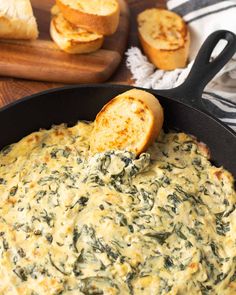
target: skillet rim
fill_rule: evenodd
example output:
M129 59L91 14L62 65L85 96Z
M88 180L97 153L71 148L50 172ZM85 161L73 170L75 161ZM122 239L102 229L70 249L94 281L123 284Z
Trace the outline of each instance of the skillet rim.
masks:
M90 88L100 87L101 88L110 88L114 87L119 88L124 88L130 89L134 88L147 91L151 93L157 97L158 99L158 96L164 99L168 99L183 105L190 109L196 111L202 115L203 115L214 121L214 124L217 124L221 126L221 128L225 129L224 132L229 132L233 137L236 141L236 132L231 128L217 118L212 115L206 111L204 110L200 110L194 106L191 106L191 104L186 103L178 100L178 99L167 97L160 95L155 91L159 91L158 90L139 87L123 84L105 84L93 83L95 84L68 85L61 87L54 88L38 92L34 94L27 96L25 96L4 106L0 108L0 115L1 117L1 113L22 103L30 100L35 99L40 96L45 95L51 93L56 93L64 90L71 89Z

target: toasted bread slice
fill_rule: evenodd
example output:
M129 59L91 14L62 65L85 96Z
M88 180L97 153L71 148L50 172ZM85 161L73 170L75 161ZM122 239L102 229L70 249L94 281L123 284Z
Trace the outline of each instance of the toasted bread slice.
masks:
M104 35L110 35L114 33L118 27L120 11L119 4L117 0L56 0L56 2L64 16L68 21L76 25L83 27L89 31Z
M158 135L162 127L164 116L162 107L156 97L145 91L136 89L132 89L119 95L106 104L99 113L96 118L94 124L94 128L91 136L90 147L92 154L109 150L126 150L132 152L137 155L146 150L148 147L155 139Z
M156 65L159 69L168 70L185 67L187 60L189 52L190 41L190 37L188 29L186 24L180 16L168 10L162 9L152 8L154 9L148 9L144 11L138 15L138 28L140 41L142 45L144 51L152 63Z
M29 0L0 0L0 38L9 39L36 39L38 36L38 30L36 21L33 15L33 12L31 4Z
M98 50L102 45L104 40L103 36L98 34L89 32L84 29L71 24L63 17L62 13L54 15L51 21L50 32L52 38L59 47L59 48L68 53L75 54L89 53ZM53 12L57 11L54 7Z

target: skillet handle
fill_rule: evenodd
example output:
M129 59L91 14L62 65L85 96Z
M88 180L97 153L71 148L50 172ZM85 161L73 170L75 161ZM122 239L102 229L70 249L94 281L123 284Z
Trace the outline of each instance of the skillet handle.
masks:
M177 99L199 109L203 110L204 108L201 100L203 91L205 87L212 79L223 67L232 57L236 51L236 35L229 31L224 30L220 30L210 34L201 47L198 53L194 63L190 72L187 78L184 83L177 87L172 89L162 90L157 90L156 93L162 96ZM228 41L225 47L219 55L212 61L209 61L213 51L218 43L222 39Z

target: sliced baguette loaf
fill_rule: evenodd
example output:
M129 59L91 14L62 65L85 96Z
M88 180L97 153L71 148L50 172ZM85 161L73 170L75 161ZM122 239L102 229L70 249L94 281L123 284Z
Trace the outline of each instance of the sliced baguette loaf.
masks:
M139 38L144 51L152 63L160 69L167 70L172 70L177 68L181 68L186 66L187 59L189 54L190 38L189 32L186 24L180 16L168 10L155 8L151 9L147 9L138 15L138 24Z
M36 21L34 17L32 8L31 4L29 0L0 0L0 38L7 39L36 39L38 36L38 31Z
M91 136L90 149L92 154L109 150L126 150L132 152L137 155L146 150L148 147L155 139L158 135L162 127L164 117L162 108L155 96L145 91L136 89L132 89L119 95L106 104L99 113L96 118L94 124L94 128Z
M114 33L118 27L120 11L119 4L117 0L56 0L56 2L64 16L67 20L75 25L82 27L89 31L104 35L110 35Z
M51 21L50 32L52 38L59 48L64 51L68 53L75 54L89 53L98 50L102 45L104 40L103 36L98 34L89 32L85 29L76 26L68 22L59 11L55 5L52 10L52 14L55 14Z

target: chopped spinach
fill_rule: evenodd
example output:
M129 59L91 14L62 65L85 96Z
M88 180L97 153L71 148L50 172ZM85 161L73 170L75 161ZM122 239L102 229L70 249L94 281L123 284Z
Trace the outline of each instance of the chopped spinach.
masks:
M22 282L27 281L27 274L24 268L18 266L18 267L13 270L14 273L20 278Z
M144 234L147 236L156 240L157 240L160 245L163 245L165 242L169 237L172 233L170 232L159 232L154 233L150 233Z

